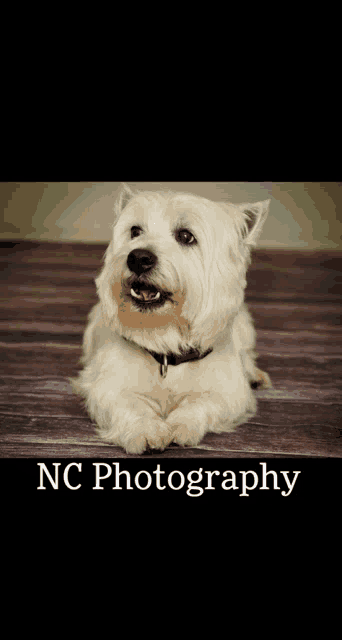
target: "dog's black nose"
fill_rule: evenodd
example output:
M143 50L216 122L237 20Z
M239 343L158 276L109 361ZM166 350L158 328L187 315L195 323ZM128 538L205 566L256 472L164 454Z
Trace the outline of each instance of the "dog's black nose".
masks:
M155 266L157 262L157 258L151 251L143 249L136 249L131 251L127 259L127 265L129 269L137 275L148 272L150 270Z

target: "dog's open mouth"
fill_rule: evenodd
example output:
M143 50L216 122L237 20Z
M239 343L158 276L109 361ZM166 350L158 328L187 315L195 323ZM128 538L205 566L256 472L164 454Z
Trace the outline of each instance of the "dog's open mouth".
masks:
M130 294L134 302L141 306L145 307L158 305L159 306L165 303L166 299L170 297L171 294L169 292L165 292L159 289L153 285L141 282L134 282L130 289Z
M154 302L160 299L161 293L157 288L152 285L141 284L139 283L135 283L130 290L131 296L143 302Z

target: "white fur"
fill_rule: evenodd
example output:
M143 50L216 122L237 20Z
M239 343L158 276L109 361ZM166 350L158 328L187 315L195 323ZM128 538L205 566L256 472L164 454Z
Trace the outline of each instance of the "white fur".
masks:
M247 268L250 258L250 248L254 245L268 212L269 201L237 206L217 203L189 194L142 192L134 195L125 185L117 205L112 239L106 252L103 270L96 281L99 302L91 311L84 338L83 369L78 378L72 381L74 390L85 398L87 409L98 426L101 437L114 444L124 447L128 453L141 453L148 447L163 449L171 442L195 446L206 432L230 431L256 414L256 400L250 385L250 381L259 381L265 386L270 386L269 376L255 367L255 331L244 301ZM141 312L124 293L127 280L132 274L127 265L127 257L133 249L147 249L157 255L158 263L148 276L149 282L160 289L172 292L173 303L167 300L163 307ZM161 377L159 364L146 350L162 353L179 353L190 348L196 348L203 352L210 348L214 350L203 359L168 367L166 378ZM180 228L190 230L198 242L192 246L179 244L174 232ZM140 226L144 232L131 240L131 226Z

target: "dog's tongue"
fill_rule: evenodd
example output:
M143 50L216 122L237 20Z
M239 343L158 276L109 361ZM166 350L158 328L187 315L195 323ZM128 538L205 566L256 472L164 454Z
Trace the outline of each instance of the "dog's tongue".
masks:
M152 288L153 289L145 289L138 287L140 288L132 288L131 290L131 294L135 297L146 302L151 302L149 301L157 300L160 296L160 292L159 292Z
M140 293L145 301L150 301L155 299L160 296L159 292L153 291L155 292L148 290L140 289Z

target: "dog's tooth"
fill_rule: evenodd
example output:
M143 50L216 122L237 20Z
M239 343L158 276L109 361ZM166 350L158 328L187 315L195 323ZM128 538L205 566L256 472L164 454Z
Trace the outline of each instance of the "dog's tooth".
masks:
M139 299L142 299L142 296L137 294L133 289L132 287L131 289L131 294L134 298L135 297Z
M155 300L159 299L160 295L160 292L157 292L156 296L154 298Z

